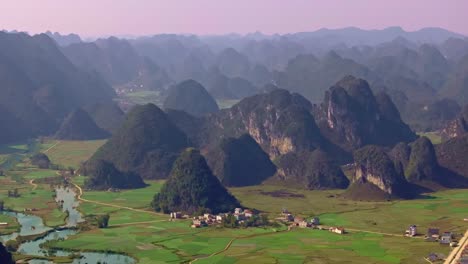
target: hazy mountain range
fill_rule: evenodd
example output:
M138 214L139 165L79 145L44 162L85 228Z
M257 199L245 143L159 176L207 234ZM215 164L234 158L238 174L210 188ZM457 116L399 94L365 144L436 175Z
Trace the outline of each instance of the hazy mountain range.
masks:
M341 29L268 36L261 34L210 36L180 35L159 35L127 39L113 37L86 42L76 35L63 36L57 33L34 35L0 32L0 119L4 128L0 132L0 143L7 143L39 136L54 136L60 139L109 139L82 168L93 175L87 186L103 189L108 187L129 188L142 186L142 179L165 179L171 176L171 169L182 151L189 147L200 151L189 151L195 158L185 160L189 166L201 165L208 182L212 182L215 175L226 186L245 186L266 181L312 189L349 188L345 195L354 199L412 198L422 190L466 186L466 168L460 162L464 160L467 128L463 106L468 103L468 40L463 36L440 29L430 28L408 33L399 28L366 31L355 28ZM136 106L125 115L113 100L126 95L149 91L156 93L162 103ZM444 130L444 142L436 146L415 132ZM258 174L249 174L237 168L256 165ZM233 107L221 110L217 102L234 101ZM192 175L172 174L172 178L185 177L192 184ZM342 165L354 164L352 171L345 174ZM157 206L166 207L167 199L161 196ZM371 197L360 197L360 193L372 193ZM116 179L105 178L112 173Z

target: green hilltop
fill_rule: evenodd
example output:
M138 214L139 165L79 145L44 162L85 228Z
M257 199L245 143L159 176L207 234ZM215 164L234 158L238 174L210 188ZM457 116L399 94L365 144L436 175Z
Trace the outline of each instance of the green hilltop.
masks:
M209 211L213 213L228 212L232 210L240 205L236 198L230 194L214 175L203 157L198 150L191 148L187 148L176 161L169 177L159 193L155 195L151 206L157 211L162 211L166 213L173 211L181 211L190 213L204 211Z

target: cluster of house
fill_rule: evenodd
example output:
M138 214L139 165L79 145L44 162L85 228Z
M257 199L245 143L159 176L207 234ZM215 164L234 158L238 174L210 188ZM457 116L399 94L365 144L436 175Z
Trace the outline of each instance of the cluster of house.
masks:
M451 232L443 232L441 235L438 228L429 228L426 235L425 240L429 242L437 242L437 241L441 244L445 245L456 246L457 244L453 239L453 233Z
M441 244L445 245L449 245L453 247L457 246L457 243L453 240L454 236L453 236L452 232L444 232L440 235L440 230L437 228L428 228L425 238L425 241L432 242L438 242ZM417 226L415 225L411 225L405 232L405 236L413 237L417 235Z
M191 228L198 228L207 226L215 224L221 224L226 217L232 213L225 213L214 215L209 213L205 213L205 214L198 216L193 217ZM252 210L240 208L236 208L232 214L238 222L240 224L257 214ZM173 212L169 215L171 219L180 219L189 218L188 214L183 216L181 212Z
M293 226L301 228L310 228L323 230L324 229L328 230L331 232L339 234L345 234L345 229L342 227L334 227L324 228L324 227L320 225L320 220L318 217L314 217L309 221L301 217L294 217L291 213L286 210L283 210L281 215L282 216L276 219L280 220L280 221L292 223L290 226Z

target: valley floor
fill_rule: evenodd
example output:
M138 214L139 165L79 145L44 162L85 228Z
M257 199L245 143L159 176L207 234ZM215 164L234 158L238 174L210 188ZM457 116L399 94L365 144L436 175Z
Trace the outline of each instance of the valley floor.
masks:
M342 190L319 191L307 191L268 185L229 189L246 207L255 208L269 214L271 220L277 217L283 208L287 208L291 213L304 217L318 216L322 224L328 226L344 226L349 232L341 235L322 230L294 228L290 230L285 226L274 228L262 228L232 229L212 227L197 229L190 228L190 220L169 221L167 216L150 211L149 203L162 186L163 181L149 181L146 188L116 192L101 192L82 190L79 209L84 215L110 213L110 224L108 228L84 231L63 241L55 241L47 246L78 250L96 250L122 252L135 257L139 263L280 263L427 263L425 257L432 253L439 253L448 256L451 248L432 242L425 242L423 238L428 227L438 227L442 231L451 231L458 235L463 234L468 227L468 222L463 221L468 211L468 190L450 190L431 193L417 200L384 202L356 202L338 198ZM38 169L20 163L5 177L0 176L0 200L5 200L5 206L20 211L26 208L38 208L33 213L43 217L49 226L62 225L66 216L56 208L49 185L41 183L42 178L59 177L56 171ZM102 142L63 142L53 145L57 142L46 142L40 149L46 151L54 163L76 166L93 152ZM405 229L412 224L417 225L420 236L409 238L403 236ZM6 198L6 191L17 187L22 195L18 198ZM77 175L72 181L78 186L82 186L85 178ZM0 228L0 232L8 232L16 227L13 222L8 231ZM71 151L77 145L83 146L80 151Z

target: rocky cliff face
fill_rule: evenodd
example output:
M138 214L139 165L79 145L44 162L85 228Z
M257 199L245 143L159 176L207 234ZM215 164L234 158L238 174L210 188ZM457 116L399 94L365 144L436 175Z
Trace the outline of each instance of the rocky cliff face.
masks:
M355 78L351 76L347 76L340 81L326 92L324 102L318 106L314 106L313 111L315 119L323 134L328 137L331 141L350 151L354 150L368 144L385 145L394 145L400 141L409 142L415 139L416 135L412 132L408 126L402 122L398 111L388 95L382 93L374 96L368 84L365 80Z
M224 184L231 185L260 182L276 172L270 168L270 159L281 165L276 176L284 184L297 185L311 189L344 188L349 184L338 164L350 161L350 155L323 137L311 113L312 104L302 96L277 88L272 88L267 92L246 98L231 108L202 118L192 117L180 111L168 111L169 118L190 137L191 142L206 153L211 167ZM246 159L249 153L262 162L268 173L254 176L257 179L242 179L238 183L238 175L229 176L232 169L226 171L225 164L234 164L241 159ZM240 146L248 153L242 157L230 154L231 150ZM253 142L267 155L268 161L261 158L260 151L253 147ZM239 140L247 137L253 141L246 145L249 140ZM218 147L224 145L225 149ZM237 166L243 166L239 162ZM216 156L220 157L218 161Z
M446 140L451 138L455 138L460 136L468 132L468 125L464 119L462 118L457 118L449 123L442 131L442 138Z
M394 198L406 198L410 197L414 194L404 176L395 166L393 161L381 147L374 146L370 145L355 151L354 155L355 165L355 173L352 182L353 182L345 196L348 195L355 199L365 198L371 200L383 197L387 199ZM368 187L370 186L379 193L376 197L368 197L364 187Z
M313 150L319 147L326 145L326 139L322 137L313 117L310 113L310 103L300 95L296 94L292 94L285 90L278 89L269 93L259 94L245 99L231 108L223 111L209 120L209 124L212 128L207 130L212 134L221 134L224 136L237 137L243 134L249 134L269 155L273 159L283 154L304 150Z
M395 179L389 178L385 178L381 177L378 172L373 171L373 167L369 164L365 164L371 166L366 166L362 164L360 164L356 166L355 171L355 181L366 182L373 184L386 193L387 193L392 196L393 190L392 186L393 184L393 180Z
M446 140L453 138L459 137L467 133L468 133L468 105L466 106L465 106L461 114L455 119L450 122L442 129L441 134L443 139Z

